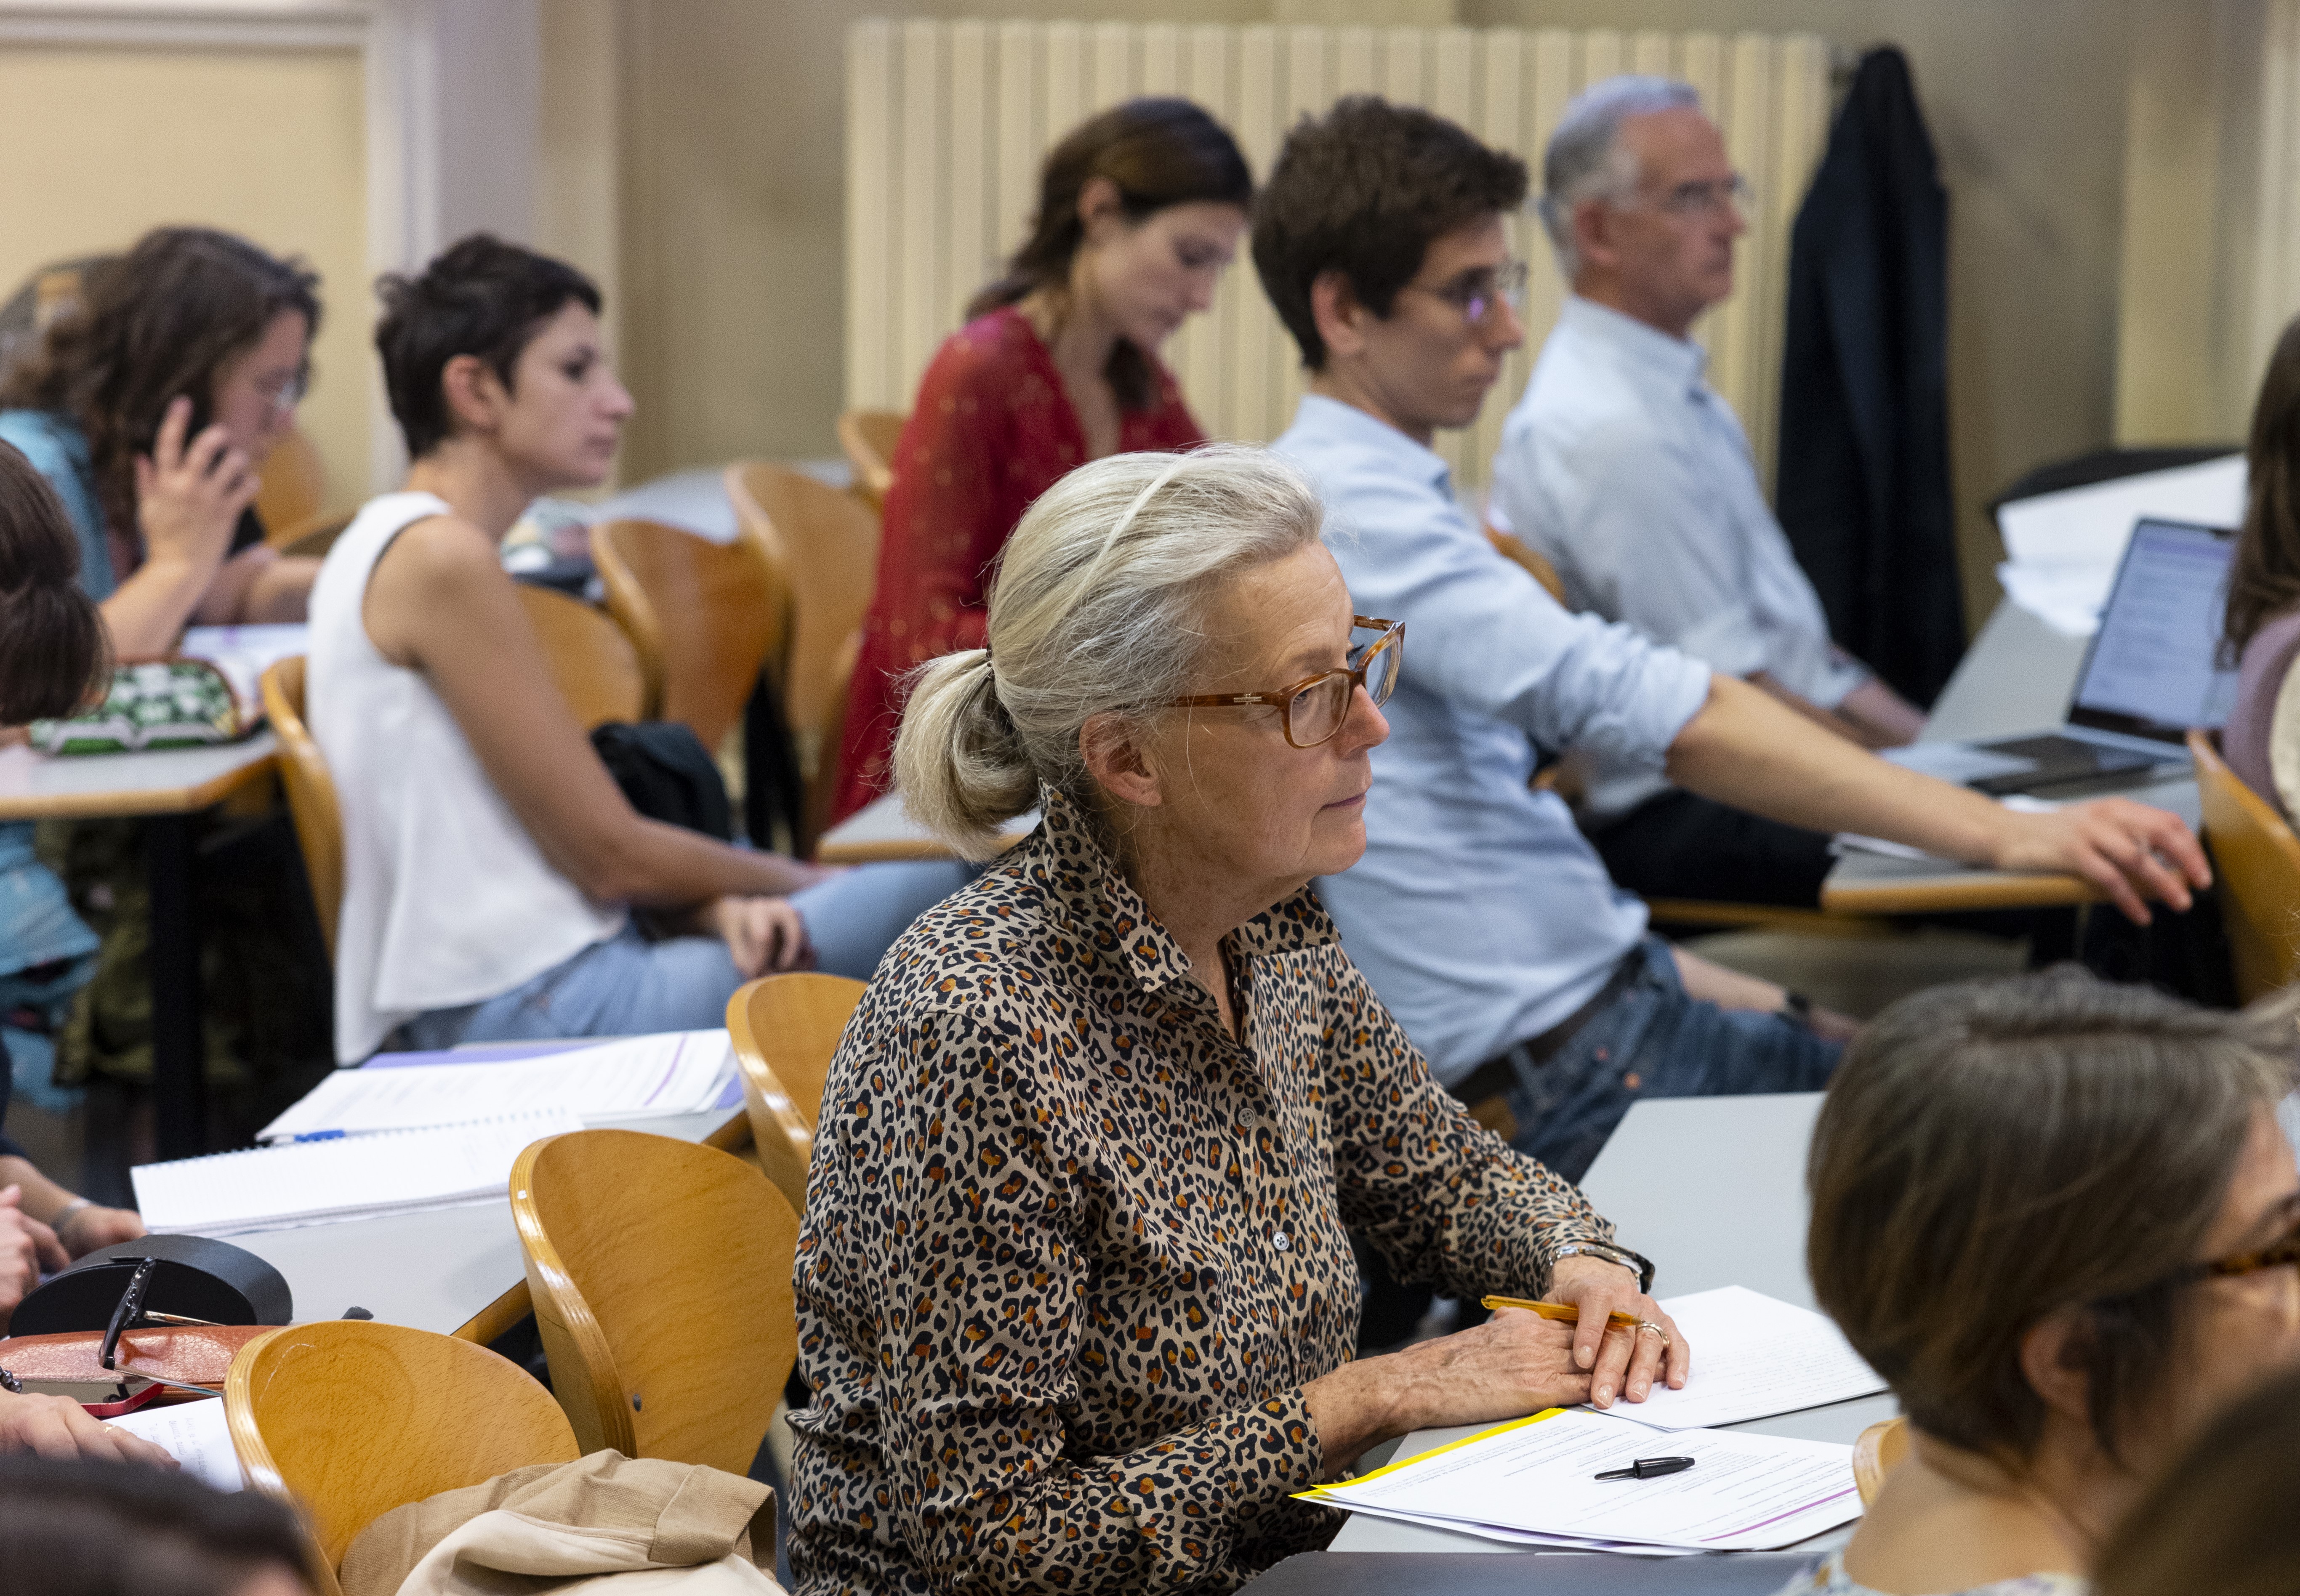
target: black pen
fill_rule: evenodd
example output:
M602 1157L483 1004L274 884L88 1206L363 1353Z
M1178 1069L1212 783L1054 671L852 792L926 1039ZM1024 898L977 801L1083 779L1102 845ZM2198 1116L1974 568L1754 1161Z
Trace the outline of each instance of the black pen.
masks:
M1696 1459L1685 1456L1671 1456L1636 1459L1630 1467L1597 1474L1593 1477L1598 1481L1654 1478L1688 1470L1695 1466Z

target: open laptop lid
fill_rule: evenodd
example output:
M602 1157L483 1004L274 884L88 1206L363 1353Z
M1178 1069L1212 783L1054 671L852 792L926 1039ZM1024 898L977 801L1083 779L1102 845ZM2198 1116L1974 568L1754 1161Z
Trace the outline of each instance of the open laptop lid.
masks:
M2234 702L2238 672L2217 665L2233 541L2230 532L2204 526L2148 518L2135 526L2086 657L2068 717L2069 724L2179 744L2189 727L2220 728Z

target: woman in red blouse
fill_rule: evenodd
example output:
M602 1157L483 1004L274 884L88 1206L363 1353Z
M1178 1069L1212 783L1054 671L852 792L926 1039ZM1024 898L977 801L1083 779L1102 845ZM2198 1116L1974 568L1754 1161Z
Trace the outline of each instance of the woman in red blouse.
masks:
M990 569L1025 507L1076 465L1120 452L1188 449L1204 438L1155 352L1189 314L1206 309L1247 225L1252 175L1234 140L1202 109L1179 98L1142 98L1112 108L1073 130L1046 159L1035 229L1002 278L975 296L967 325L946 340L929 366L895 453L877 578L847 707L833 820L852 813L885 791L904 676L918 664L952 651L982 646Z

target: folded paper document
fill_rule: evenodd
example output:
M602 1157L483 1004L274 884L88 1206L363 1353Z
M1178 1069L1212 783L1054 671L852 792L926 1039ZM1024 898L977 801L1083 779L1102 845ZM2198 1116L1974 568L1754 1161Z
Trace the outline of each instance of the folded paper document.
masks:
M1651 1427L1671 1430L1721 1426L1871 1395L1886 1390L1886 1384L1857 1354L1834 1324L1825 1317L1738 1285L1665 1299L1661 1303L1693 1350L1693 1376L1679 1390L1656 1383L1644 1403L1617 1402L1603 1412Z

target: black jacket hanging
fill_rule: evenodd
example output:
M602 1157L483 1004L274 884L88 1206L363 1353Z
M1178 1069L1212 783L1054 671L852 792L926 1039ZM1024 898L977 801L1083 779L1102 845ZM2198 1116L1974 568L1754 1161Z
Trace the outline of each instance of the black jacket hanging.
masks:
M1821 600L1835 639L1917 704L1931 702L1962 656L1965 638L1947 457L1946 339L1947 202L1904 56L1889 46L1865 54L1833 127L1826 154L1793 228L1781 397L1776 506L1780 522Z

